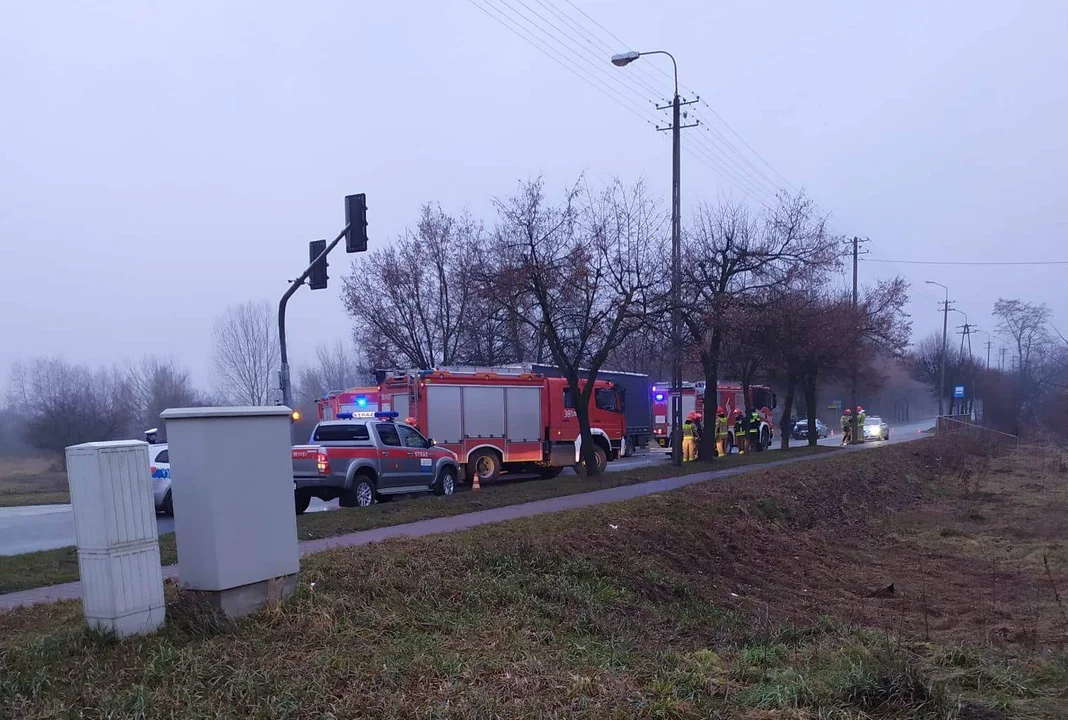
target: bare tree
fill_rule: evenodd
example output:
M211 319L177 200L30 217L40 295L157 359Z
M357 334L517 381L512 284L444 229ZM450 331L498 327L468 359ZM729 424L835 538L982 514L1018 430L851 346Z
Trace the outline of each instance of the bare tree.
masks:
M73 365L60 358L39 358L26 363L16 363L12 370L8 394L9 405L17 410L22 420L25 440L33 447L53 453L64 463L64 449L68 446L85 442L110 440L124 437L131 422L129 390L124 375L116 370L100 369L92 370L84 366Z
M1052 313L1047 306L1027 302L1017 299L1000 299L994 304L993 315L999 319L998 333L1010 339L1016 346L1017 370L1021 378L1026 377L1031 370L1033 357L1049 340L1048 324Z
M474 321L470 312L475 289L468 279L482 236L482 226L466 214L456 217L446 213L439 207L428 204L422 207L420 219L415 232L407 231L392 246L375 251L355 261L351 271L344 279L343 302L354 323L354 337L358 345L368 348L370 354L412 367L429 368L456 363L463 356L466 325Z
M514 196L497 202L499 222L490 251L500 259L500 269L479 278L505 306L529 308L520 319L544 339L549 355L567 380L580 430L583 464L589 474L599 473L588 410L598 371L616 348L643 325L645 314L662 298L663 211L647 197L642 183L628 189L617 181L596 196L579 184L567 192L560 206L547 203L541 179L522 184Z
M216 393L230 403L246 405L264 405L269 403L270 389L275 386L271 375L280 365L280 352L273 308L269 302L249 302L228 307L224 315L216 320L213 335L213 360Z
M163 410L173 407L185 407L203 405L206 399L193 386L189 371L179 366L175 358L163 359L153 356L144 357L137 365L129 367L126 372L126 377L131 405L130 417L144 429L158 426L161 440L165 440L166 434L165 427L159 423L159 415Z
M727 203L716 207L702 205L698 207L684 246L682 296L684 339L701 361L708 392L716 393L723 344L728 331L730 311L740 297L778 286L784 287L818 283L823 273L839 263L838 239L827 232L826 220L808 198L802 194L796 197L781 196L777 206L762 216L755 216L742 206ZM714 452L714 434L705 433L700 451L711 457Z
M332 391L343 390L368 382L373 378L373 372L357 360L359 356L342 341L338 340L333 345L320 345L316 351L316 361L311 365L301 368L297 388L297 395L301 406L306 407L314 404L315 400Z

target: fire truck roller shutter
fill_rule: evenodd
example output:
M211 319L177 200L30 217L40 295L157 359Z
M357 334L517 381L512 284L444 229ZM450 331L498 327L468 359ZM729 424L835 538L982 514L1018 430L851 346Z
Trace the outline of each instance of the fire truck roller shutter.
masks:
M461 394L461 387L452 386L427 385L425 389L426 394L427 422L426 435L434 439L438 444L455 443L460 443L463 438Z
M506 390L507 435L509 442L536 442L542 440L541 395L541 388L521 388L511 387Z
M497 438L504 437L505 421L505 404L504 387L482 387L468 386L463 388L463 425L466 438Z
M396 393L391 395L392 406L391 410L397 413L397 417L402 419L408 417L410 414L410 408L409 397L406 391L405 393Z

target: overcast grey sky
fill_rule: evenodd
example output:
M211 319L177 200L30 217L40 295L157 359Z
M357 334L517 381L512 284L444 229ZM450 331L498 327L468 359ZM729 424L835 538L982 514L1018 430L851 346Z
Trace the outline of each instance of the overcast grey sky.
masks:
M1067 260L1068 156L1068 2L718 2L569 0L450 0L411 2L60 2L0 3L0 319L0 375L18 358L60 353L72 360L104 364L149 353L177 356L207 384L212 320L231 302L277 299L306 260L307 240L335 235L343 224L342 197L355 191L368 193L372 244L387 243L416 218L420 203L431 201L489 216L492 196L507 194L519 179L541 174L557 189L585 170L593 180L642 177L665 199L670 191L669 139L507 30L475 5L536 19L535 10L578 39L578 57L545 43L606 83L647 83L667 98L666 58L652 56L620 71L587 55L605 49L669 49L678 57L682 83L709 103L695 107L705 121L720 116L795 186L804 186L833 217L836 231L872 237L872 259ZM989 308L999 295L1046 302L1068 330L1067 267L927 267L864 263L864 280L901 272L913 283L915 338L940 328L939 291L922 280L941 280L973 322L993 331ZM330 290L299 293L290 306L290 347L295 363L312 355L316 344L349 334L337 292L349 259L339 253L332 262ZM745 198L747 180L728 182L718 164L686 153L683 160L684 211L699 199ZM690 149L722 142L707 130L687 130L683 143ZM766 177L778 177L716 124ZM623 47L576 10L576 5L629 45Z

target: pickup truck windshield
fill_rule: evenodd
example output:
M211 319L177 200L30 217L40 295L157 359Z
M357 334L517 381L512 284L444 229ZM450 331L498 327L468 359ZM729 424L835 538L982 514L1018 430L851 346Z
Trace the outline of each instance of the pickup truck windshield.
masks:
M370 438L367 426L363 423L353 424L321 425L317 427L312 438L312 442L335 442L358 441L368 441Z

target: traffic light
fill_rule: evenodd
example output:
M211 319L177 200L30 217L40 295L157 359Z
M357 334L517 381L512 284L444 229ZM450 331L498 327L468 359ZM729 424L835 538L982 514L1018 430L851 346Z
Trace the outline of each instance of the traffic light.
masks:
M323 252L326 248L327 242L324 238L320 240L310 241L309 246L309 262L313 264L309 276L309 281L310 289L314 290L327 288L328 277L327 272L328 263L325 256L317 264L315 261Z
M367 231L367 210L365 194L361 193L345 197L345 210L347 230L346 235L346 252L350 253L367 251L368 244Z

